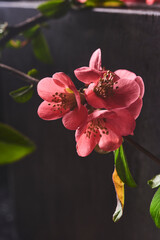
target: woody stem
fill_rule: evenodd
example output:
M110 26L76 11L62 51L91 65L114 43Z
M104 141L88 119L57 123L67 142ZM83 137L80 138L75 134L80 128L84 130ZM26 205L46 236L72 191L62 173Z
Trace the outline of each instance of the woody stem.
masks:
M28 75L16 69L4 64L0 63L0 68L7 71L12 73L16 75L23 80L31 84L36 84L40 81L39 80Z
M0 39L0 48L5 46L6 43L14 37L24 31L36 25L37 24L43 23L44 22L48 20L48 18L47 18L40 13L35 16L27 19L23 22L20 23L13 26L8 26L6 30L7 30L6 34Z
M142 152L154 161L159 164L160 164L160 159L158 158L154 155L139 144L128 136L124 137L125 140L131 144L140 151Z

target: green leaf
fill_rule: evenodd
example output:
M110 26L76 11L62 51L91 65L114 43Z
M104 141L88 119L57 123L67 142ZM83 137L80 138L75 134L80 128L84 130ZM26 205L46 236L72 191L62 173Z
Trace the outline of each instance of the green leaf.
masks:
M33 69L29 70L27 74L32 77L37 78L38 78L39 73L37 69Z
M117 0L104 1L94 0L87 0L85 4L87 7L120 7L125 5L123 1Z
M37 9L45 16L51 18L49 17L53 17L56 18L61 16L65 14L69 9L69 1L63 0L50 0L52 1L48 1L43 3L39 5Z
M116 222L121 218L123 214L124 204L125 195L124 184L118 175L117 170L116 172L116 168L115 168L113 173L112 178L114 185L116 193L117 203L117 205L115 211L113 215L113 221Z
M152 218L155 223L155 224L159 229L160 227L160 188L158 188L158 189L153 197L153 198L151 202L150 209L150 213Z
M147 182L148 184L151 188L155 188L160 186L160 174L158 175L157 175Z
M29 85L31 86L25 86L16 90L13 91L8 94L18 103L24 103L30 100L33 94L33 85Z
M126 184L131 187L135 187L137 186L130 172L127 161L123 148L122 144L118 149L114 151L115 163L116 169L119 176L122 181Z
M31 42L32 44L34 55L35 55L37 59L44 63L49 64L53 63L52 56L51 56L49 48L44 36L41 32L42 31L38 31L38 32L34 37Z
M24 32L23 33L24 37L25 37L30 40L32 45L34 54L37 59L44 63L49 64L53 63L53 60L51 55L50 52L47 42L44 36L41 31L40 26L41 25L35 25L35 26Z
M32 27L27 30L26 29L23 33L24 37L28 39L32 39L37 33L40 29L40 25L38 24Z
M22 158L31 153L35 150L35 146L28 138L24 136L16 130L9 126L5 124L0 123L0 164L6 164L14 162L21 159Z

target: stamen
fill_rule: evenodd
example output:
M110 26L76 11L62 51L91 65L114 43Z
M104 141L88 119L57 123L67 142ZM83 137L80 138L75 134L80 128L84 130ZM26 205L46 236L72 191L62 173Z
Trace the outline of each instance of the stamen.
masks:
M99 133L99 130L101 130L101 132L100 136L101 138L103 134L108 135L109 133L108 129L105 126L106 119L97 119L93 120L89 123L87 129L85 130L87 131L83 133L86 134L86 138L87 136L90 140L91 134L92 132L93 134L94 139L97 136L95 135Z
M102 79L101 77L97 85L94 89L94 91L96 94L98 96L102 98L106 98L112 96L113 96L114 92L113 90L114 82L114 78L116 75L112 72L109 70L107 70L105 74L104 72Z
M59 110L61 114L63 112L61 111L68 109L72 110L77 106L77 102L76 101L75 96L72 90L71 90L69 94L69 92L65 93L59 93L57 92L51 96L53 96L52 102L56 103L53 105L54 111L55 111Z

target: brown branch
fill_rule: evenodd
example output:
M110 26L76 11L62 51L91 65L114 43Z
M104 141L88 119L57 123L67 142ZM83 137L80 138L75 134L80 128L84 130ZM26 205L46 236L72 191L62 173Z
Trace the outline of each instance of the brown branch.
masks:
M7 32L6 33L0 40L0 48L4 47L6 43L17 35L26 30L36 25L37 24L44 22L50 19L46 17L40 13L36 15L36 16L29 18L26 20L20 23L13 26L8 26L6 29Z
M160 159L155 156L150 152L143 147L135 141L129 137L127 136L123 138L125 139L125 140L131 144L140 151L142 152L154 161L159 164L160 164Z
M4 64L0 63L0 68L7 71L12 73L16 75L23 80L31 84L36 84L40 81L39 80L28 75L16 69Z

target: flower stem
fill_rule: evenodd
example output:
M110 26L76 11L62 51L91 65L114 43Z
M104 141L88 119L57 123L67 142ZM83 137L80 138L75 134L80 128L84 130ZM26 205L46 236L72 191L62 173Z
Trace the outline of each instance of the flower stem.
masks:
M28 75L16 69L4 64L0 63L0 68L2 68L2 69L12 73L16 75L23 80L29 83L33 84L37 84L39 81L39 80Z
M151 159L157 163L160 164L160 159L158 158L154 155L139 144L128 136L127 136L123 138L125 139L125 140L131 144L140 151L144 153L146 155Z

